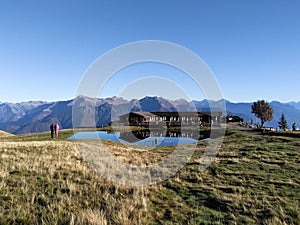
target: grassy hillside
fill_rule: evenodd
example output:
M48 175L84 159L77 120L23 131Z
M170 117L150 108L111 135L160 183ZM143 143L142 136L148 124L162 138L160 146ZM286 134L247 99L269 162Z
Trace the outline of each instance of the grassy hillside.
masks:
M3 137L14 136L14 135L1 130L0 131L0 137Z
M300 224L300 138L273 136L263 136L259 134L232 130L227 131L222 147L215 161L207 170L200 172L198 163L206 144L199 144L191 161L173 177L161 183L145 187L127 187L109 182L98 176L83 159L74 142L64 140L67 136L72 134L72 130L62 131L59 140L49 140L49 133L4 137L0 137L0 224L180 224ZM106 142L110 152L122 161L139 165L152 163L168 155L174 148L165 147L140 151L129 150L116 143ZM182 148L189 148L188 144Z

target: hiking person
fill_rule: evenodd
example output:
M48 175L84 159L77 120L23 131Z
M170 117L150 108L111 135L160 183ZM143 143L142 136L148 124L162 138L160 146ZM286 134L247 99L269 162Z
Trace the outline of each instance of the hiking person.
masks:
M292 128L293 131L296 131L297 128L296 123L293 123Z
M55 124L54 126L55 134L56 138L58 138L59 124Z
M52 140L54 137L54 125L52 124L50 126L51 136Z

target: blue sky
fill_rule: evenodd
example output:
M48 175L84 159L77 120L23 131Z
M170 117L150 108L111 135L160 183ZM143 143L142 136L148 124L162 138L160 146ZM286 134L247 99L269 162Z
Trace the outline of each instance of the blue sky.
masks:
M82 77L87 69L97 58L113 48L126 43L143 40L162 40L176 43L189 49L201 57L214 73L222 90L224 98L235 102L244 101L252 102L258 99L289 101L300 101L298 90L300 82L300 0L244 0L194 0L188 1L150 0L103 1L79 0L74 1L66 0L0 0L0 102L18 102L32 100L44 100L48 101L70 99L74 97ZM108 84L99 97L118 95L128 81L130 72L133 80L145 76L160 76L162 73L171 80L176 76L181 76L176 69L162 69L165 67L152 67L148 65L122 70L123 75L116 75L111 80L116 82ZM200 100L202 96L188 79L180 78L180 83L191 98ZM149 90L144 95L154 94ZM141 97L142 92L135 97Z

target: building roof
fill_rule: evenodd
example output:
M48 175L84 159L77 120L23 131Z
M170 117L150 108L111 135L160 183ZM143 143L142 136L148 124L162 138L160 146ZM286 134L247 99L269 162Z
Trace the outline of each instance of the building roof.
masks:
M220 115L221 117L222 113L220 112L130 112L123 115L119 116L120 118L124 117L128 117L130 113L131 115L134 114L138 116L145 117L162 116L189 116L193 115L198 116L205 116Z
M131 113L127 113L123 115L119 116L120 117L127 117L130 115L128 114L133 114L144 117L156 116L156 115L150 112L129 112Z

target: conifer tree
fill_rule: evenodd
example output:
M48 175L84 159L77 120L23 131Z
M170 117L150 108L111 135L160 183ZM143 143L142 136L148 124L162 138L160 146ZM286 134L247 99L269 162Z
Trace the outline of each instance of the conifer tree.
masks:
M286 131L288 128L287 121L284 115L284 113L282 113L281 117L278 123L280 129L284 131Z

